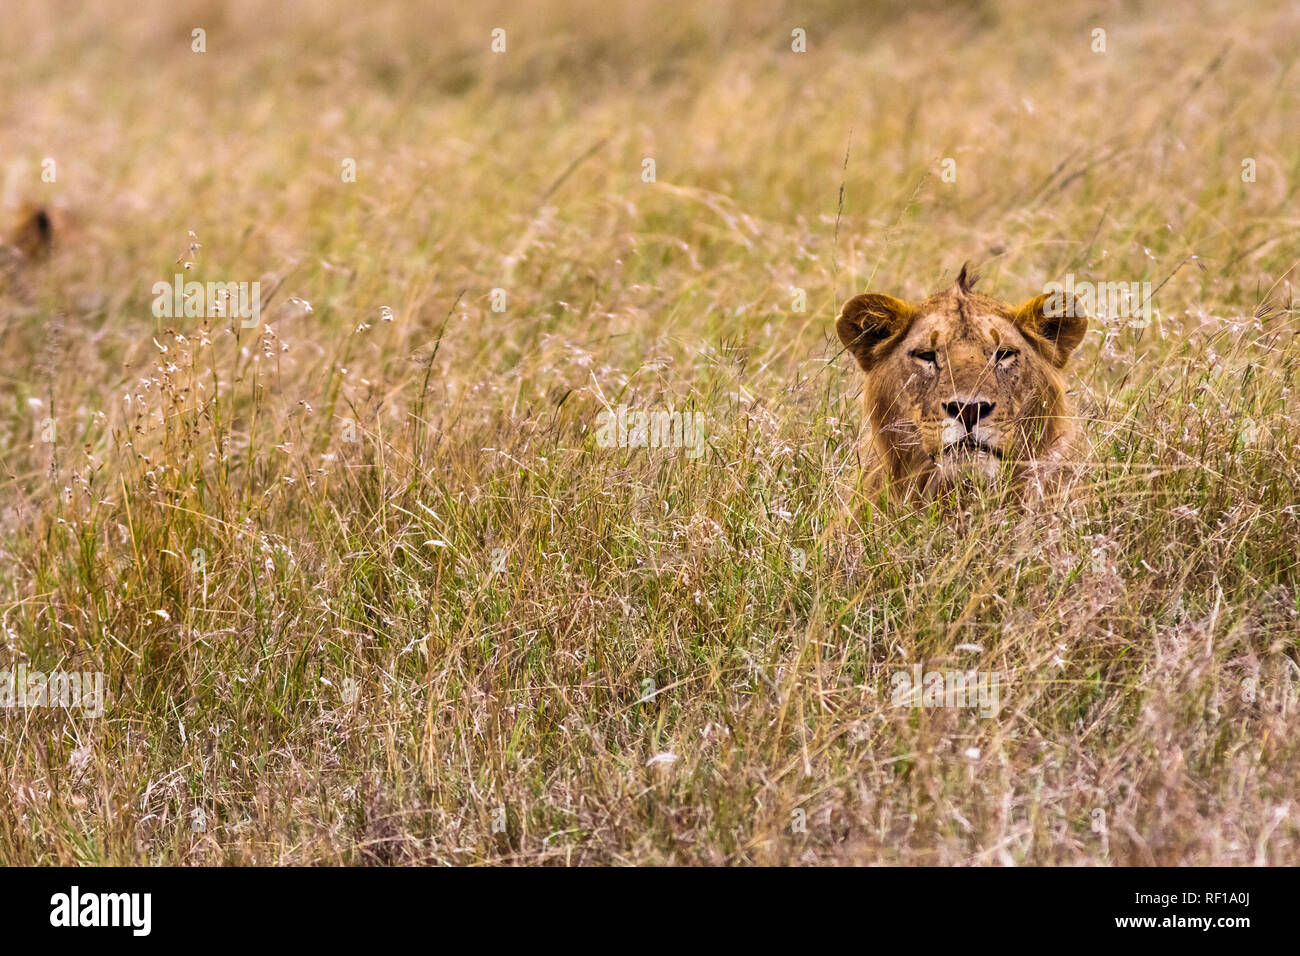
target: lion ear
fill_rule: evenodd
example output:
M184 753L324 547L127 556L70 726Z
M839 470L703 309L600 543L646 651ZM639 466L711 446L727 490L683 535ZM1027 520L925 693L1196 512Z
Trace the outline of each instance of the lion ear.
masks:
M1063 367L1071 354L1083 340L1088 328L1088 316L1079 298L1059 291L1039 295L1027 301L1016 310L1013 320L1019 329L1026 334L1044 356L1058 368Z
M883 294L866 293L857 295L846 302L836 323L836 331L841 341L852 353L864 371L868 371L881 355L880 345L907 328L915 316L915 307L903 301Z
M21 250L28 259L35 260L41 259L48 255L53 242L53 227L49 213L44 207L24 203L20 211L18 220L11 239L12 245Z

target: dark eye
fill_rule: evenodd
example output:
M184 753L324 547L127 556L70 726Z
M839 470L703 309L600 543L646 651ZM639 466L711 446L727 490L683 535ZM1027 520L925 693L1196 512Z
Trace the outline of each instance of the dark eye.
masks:
M998 365L1006 365L1011 361L1019 354L1016 349L1002 348L995 353L995 360Z
M935 351L929 350L913 350L910 354L915 359L919 361L931 364L936 363L937 359Z

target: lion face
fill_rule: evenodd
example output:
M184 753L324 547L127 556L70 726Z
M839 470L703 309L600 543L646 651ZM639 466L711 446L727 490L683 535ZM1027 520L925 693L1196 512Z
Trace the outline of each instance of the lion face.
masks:
M971 479L981 483L1005 476L1021 480L1034 463L1060 447L1069 432L1062 369L1086 332L1088 321L1076 302L1065 303L1060 296L1039 295L1016 308L975 291L964 266L955 288L914 304L880 294L861 294L847 301L837 322L837 334L865 372L864 407L871 426L874 447L888 479L905 494L913 489L934 491Z

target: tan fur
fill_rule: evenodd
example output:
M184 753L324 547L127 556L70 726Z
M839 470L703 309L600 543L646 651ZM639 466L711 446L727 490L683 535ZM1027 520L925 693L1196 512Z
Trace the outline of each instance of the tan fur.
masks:
M54 240L54 225L50 211L43 206L24 204L20 210L10 236L10 244L20 252L28 261L39 261L48 256L52 248Z
M837 322L837 334L864 371L864 409L870 429L867 451L870 484L885 486L894 500L925 497L972 479L983 482L1005 479L1020 487L1041 486L1044 476L1066 457L1071 431L1062 369L1086 332L1088 320L1077 304L1038 295L1017 308L974 291L975 280L964 266L954 287L915 304L875 293L858 295L846 302Z

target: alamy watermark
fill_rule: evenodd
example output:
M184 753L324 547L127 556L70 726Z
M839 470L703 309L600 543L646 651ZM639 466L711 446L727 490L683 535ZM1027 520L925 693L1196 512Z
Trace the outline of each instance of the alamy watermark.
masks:
M601 411L597 417L597 446L604 448L684 448L686 458L697 459L703 454L705 445L704 416L701 412L654 411L630 411L626 405L620 405L615 409Z
M80 708L86 717L100 718L104 712L104 676L102 672L68 672L56 671L48 673L28 669L27 664L20 664L16 668L0 671L0 709L26 709L42 707L67 709Z
M923 707L978 708L980 716L986 718L996 716L1000 709L999 694L1001 675L996 671L924 671L921 663L915 663L910 671L896 671L891 678L891 703L895 706Z
M162 280L153 284L151 291L155 297L152 308L153 314L159 318L194 317L236 317L241 319L241 328L256 328L260 322L260 282L210 282L184 281L184 274L176 273L172 283Z
M151 931L152 894L147 892L114 893L108 892L81 892L79 885L72 885L68 892L55 894L50 897L51 912L49 918L50 926L58 928L96 927L128 927L136 937L149 936Z
M1097 316L1111 318L1129 318L1131 327L1144 327L1151 322L1151 282L1106 282L1076 281L1073 273L1067 273L1064 282L1047 282L1042 291L1049 296L1043 307L1044 314L1051 317Z

